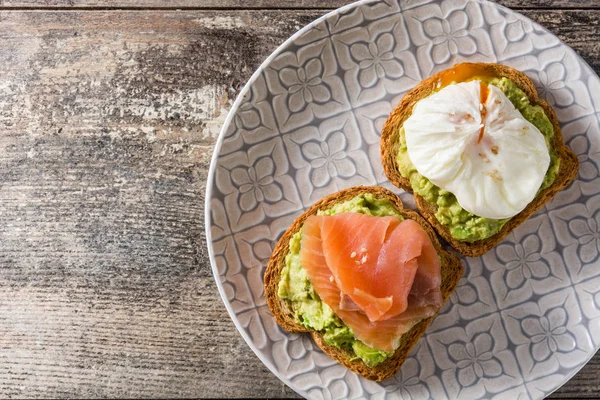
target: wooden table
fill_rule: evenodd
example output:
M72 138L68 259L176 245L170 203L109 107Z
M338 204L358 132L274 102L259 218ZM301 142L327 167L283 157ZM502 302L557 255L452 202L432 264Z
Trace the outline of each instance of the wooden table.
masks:
M204 233L204 196L209 164L217 134L236 95L263 59L296 30L333 8L350 2L343 0L109 0L0 0L0 397L298 397L263 366L237 332L218 295L209 264ZM541 23L575 49L596 71L600 73L600 0L502 0L504 4ZM555 397L594 397L600 392L600 356L596 356L578 375L556 393Z

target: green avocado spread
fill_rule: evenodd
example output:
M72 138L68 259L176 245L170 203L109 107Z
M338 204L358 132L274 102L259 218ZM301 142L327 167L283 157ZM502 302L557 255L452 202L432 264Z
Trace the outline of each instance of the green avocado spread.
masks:
M460 241L471 242L487 238L497 233L509 219L496 220L480 217L468 212L461 207L453 194L436 186L416 170L409 157L403 127L399 131L399 150L396 159L399 171L402 176L409 179L413 191L421 196L428 202L437 206L436 219L448 228L452 237ZM523 117L539 129L545 137L550 156L550 164L538 193L552 184L558 172L560 161L552 145L552 140L554 133L553 125L544 112L543 108L537 105L532 105L524 92L513 82L506 78L486 79L476 78L500 88L508 98L521 113Z
M312 286L304 269L300 263L300 253L302 234L301 229L292 236L289 245L289 252L285 259L285 265L281 272L281 278L278 288L278 294L280 298L290 301L297 322L309 329L321 332L325 341L329 345L348 350L367 365L373 367L393 355L370 347L354 337L353 331L339 319L329 306L322 301ZM317 215L334 215L346 212L353 212L376 216L394 216L401 220L404 220L390 201L375 198L372 194L366 193L357 196L350 200L336 204L327 210L320 210Z

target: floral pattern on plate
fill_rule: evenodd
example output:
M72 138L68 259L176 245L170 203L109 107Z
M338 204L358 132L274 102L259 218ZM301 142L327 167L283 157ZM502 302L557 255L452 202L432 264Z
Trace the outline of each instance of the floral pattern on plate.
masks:
M516 353L522 375L525 381L530 381L554 374L561 374L586 362L593 347L589 333L582 321L582 314L573 288L568 288L549 295L543 296L536 301L527 302L502 312L502 316L507 327L507 331Z
M544 294L571 285L567 269L559 252L550 221L547 215L538 215L526 221L511 233L505 240L494 249L483 256L484 263L490 272L489 278L499 306L503 309L519 303L536 295Z

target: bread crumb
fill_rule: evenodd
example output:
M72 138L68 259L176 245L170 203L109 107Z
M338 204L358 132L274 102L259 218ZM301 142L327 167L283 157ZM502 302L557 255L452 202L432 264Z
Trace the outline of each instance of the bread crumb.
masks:
M368 257L366 256L368 255L364 255L361 260L361 263L364 264L366 262Z
M367 248L362 247L364 248L361 249L361 253L363 253L367 252Z
M351 258L355 258L356 256L356 252L353 251L350 255Z
M491 152L495 155L499 154L498 153L498 149L499 150L498 146L495 145L491 147Z

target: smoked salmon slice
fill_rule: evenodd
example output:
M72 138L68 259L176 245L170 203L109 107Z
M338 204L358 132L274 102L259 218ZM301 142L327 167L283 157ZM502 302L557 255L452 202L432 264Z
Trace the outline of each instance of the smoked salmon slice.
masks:
M318 295L354 332L355 337L371 347L385 351L392 351L397 347L399 338L421 320L435 314L442 304L440 288L441 281L440 266L436 251L428 235L418 223L408 219L401 222L395 217L379 217L356 213L343 213L332 216L311 216L304 222L300 253L300 263L306 271L310 281Z

